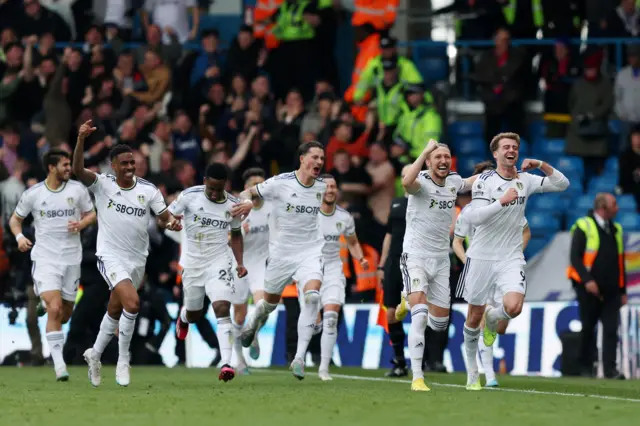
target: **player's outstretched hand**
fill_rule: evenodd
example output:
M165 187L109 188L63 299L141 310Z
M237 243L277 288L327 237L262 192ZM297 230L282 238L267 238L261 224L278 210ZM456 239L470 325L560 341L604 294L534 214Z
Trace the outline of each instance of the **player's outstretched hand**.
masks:
M540 167L542 163L540 160L534 159L524 159L520 169L524 172L539 168Z
M248 272L245 266L239 264L236 268L237 273L239 278L241 278L245 277L248 273Z
M513 201L518 197L518 193L516 189L512 188L509 188L504 195L500 198L500 202L503 206L507 205Z
M183 216L181 215L173 215L171 220L167 223L166 228L167 229L174 231L181 231L182 227L181 220Z
M32 248L33 244L28 238L24 237L22 237L18 242L18 249L22 252L26 252L30 250Z
M253 207L253 203L251 201L247 200L234 205L231 210L232 217L236 217L240 216L242 220L243 219L250 213Z
M365 269L365 270L369 268L369 263L367 259L365 258L363 258L359 260L359 262L363 269Z
M80 128L78 132L78 136L83 139L85 138L95 131L98 128L92 126L92 120L88 120L80 126Z

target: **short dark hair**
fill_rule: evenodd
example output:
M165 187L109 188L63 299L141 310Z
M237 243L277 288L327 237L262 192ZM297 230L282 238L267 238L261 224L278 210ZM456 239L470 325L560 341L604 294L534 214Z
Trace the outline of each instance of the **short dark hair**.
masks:
M331 179L335 180L335 178L332 174L328 173L323 173L325 174L320 175L320 179L324 179L323 180L327 179Z
M114 161L120 154L127 153L132 153L133 155L133 151L132 149L129 145L123 144L118 144L112 148L109 154L110 161Z
M495 167L492 161L485 161L478 163L474 166L473 175L479 174L487 170L491 170L495 169Z
M323 150L324 150L324 146L319 142L315 141L312 141L303 143L299 146L298 153L300 156L305 155L313 148L317 148Z
M334 159L337 155L341 155L345 154L349 156L350 156L349 152L342 148L337 150L334 153Z
M71 155L67 152L61 149L57 148L53 148L44 154L42 160L44 166L47 171L49 166L56 166L62 158L71 159Z
M265 174L264 170L258 167L254 167L246 170L242 175L242 180L245 182L251 178L254 177L258 177L265 178Z
M224 163L215 162L208 165L205 172L205 177L218 180L227 180L229 175L229 169Z

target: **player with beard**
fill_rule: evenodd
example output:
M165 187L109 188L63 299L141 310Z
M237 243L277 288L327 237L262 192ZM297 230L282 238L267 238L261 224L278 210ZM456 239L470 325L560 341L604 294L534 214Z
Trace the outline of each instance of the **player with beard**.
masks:
M338 190L335 178L331 174L326 174L321 177L327 185L320 210L320 228L324 238L324 245L322 249L324 264L323 284L320 290L320 295L323 312L321 344L321 361L318 374L319 378L324 381L333 380L329 374L329 368L337 338L338 328L338 318L341 307L345 302L345 291L346 281L343 271L343 265L340 255L340 237L344 235L350 254L361 264L364 269L368 268L368 262L364 255L356 234L354 219L348 211L336 205Z
M57 381L67 381L69 376L63 357L64 337L61 326L68 321L72 314L80 279L80 267L82 260L82 251L80 232L95 221L96 215L87 189L79 182L71 180L71 155L61 149L52 149L43 156L43 164L49 172L46 179L30 188L23 193L9 222L10 228L16 239L20 251L25 252L31 249L32 273L35 294L41 298L47 308L46 336L54 366ZM33 215L36 241L35 245L22 234L22 222L29 214Z
M447 330L449 318L451 293L449 281L450 269L449 246L450 242L449 233L454 220L457 193L468 191L478 176L463 179L457 173L451 172L451 153L447 145L430 140L422 153L406 171L401 182L408 194L407 221L401 263L404 287L411 310L411 324L408 337L408 342L413 376L411 391L430 391L424 381L423 360L425 341L425 332L427 325L437 332ZM424 163L428 167L428 171L420 171Z
M478 339L481 331L480 326L484 314L485 322L483 339L486 346L493 346L499 322L517 317L521 312L526 291L526 280L524 270L525 261L522 252L523 243L522 230L526 205L529 197L536 193L565 191L569 185L568 179L559 171L542 161L534 159L525 159L521 164L522 173L516 170L521 137L514 133L500 133L494 137L489 146L497 165L497 169L483 173L475 182L472 189L472 200L465 212L465 218L474 229L473 239L466 254L467 258L463 273L458 284L458 290L469 304L468 313L463 332L467 364L467 390L481 390L477 361ZM488 306L485 314L486 303L496 290L504 295L501 303L494 307ZM538 176L525 172L539 168L546 176Z
M143 179L135 176L135 160L130 146L120 144L113 147L110 152L111 166L116 175L98 174L84 168L84 140L97 129L88 120L80 128L73 156L73 171L77 178L94 193L99 225L96 255L98 259L98 269L111 291L107 311L103 319L94 346L83 353L89 368L89 380L94 387L101 384L101 357L104 350L113 337L115 330L119 328L119 356L116 368L116 383L121 386L128 386L130 382L130 346L140 305L137 289L141 285L144 274L149 244L148 227L151 210L155 214L161 227L177 231L182 229L179 217L173 217L168 211L162 195L156 186Z
M301 144L299 150L300 167L296 171L275 176L257 185L243 191L240 195L242 202L235 206L231 214L244 216L248 215L254 207L252 199L257 196L272 204L269 255L265 272L264 297L249 316L241 333L241 342L244 347L249 347L253 341L257 330L277 307L285 286L290 283L295 275L304 300L298 322L298 343L295 357L291 364L293 375L301 381L304 377L304 357L313 334L321 300L319 292L323 277L323 259L322 250L324 239L319 226L319 213L326 185L319 177L324 161L324 150L322 144L314 141Z

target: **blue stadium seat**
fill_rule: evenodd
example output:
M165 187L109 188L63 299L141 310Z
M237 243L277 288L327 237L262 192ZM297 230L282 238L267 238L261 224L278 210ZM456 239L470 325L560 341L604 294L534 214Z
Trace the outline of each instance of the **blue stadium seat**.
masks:
M564 198L558 193L552 193L541 196L536 195L530 198L526 207L530 207L532 212L547 214L550 214L554 216L562 215L569 207L570 202L569 199Z
M533 155L535 156L548 157L560 155L563 155L565 151L565 139L541 139L536 141L533 145Z
M633 195L626 194L617 197L618 206L621 212L636 212L637 208L636 201Z
M595 193L602 192L613 192L616 186L618 181L617 176L608 176L604 175L595 177L589 182L589 192Z
M412 47L413 59L415 62L419 62L421 60L425 58L447 58L447 45L439 44L436 45L432 44L421 45L420 44Z
M483 138L477 137L458 137L453 140L457 155L471 155L484 156L488 155L488 147L486 143Z
M474 168L475 164L486 160L486 156L459 156L457 159L457 170L460 175L464 177L472 175Z
M544 212L536 211L538 212L531 212L527 217L532 233L536 233L536 235L543 233L552 233L556 232L560 230L560 222L559 218Z
M586 194L588 195L583 195L579 197L575 198L571 204L571 211L579 215L583 215L587 213L591 209L593 208L593 204L595 196L595 194Z
M539 140L545 137L546 129L546 123L542 120L536 120L531 123L529 127L529 136L534 142Z
M567 230L570 230L573 225L575 224L578 219L586 215L586 211L582 213L581 213L574 210L569 212L566 218L566 225Z
M529 259L534 256L538 253L547 245L548 241L547 237L533 236L529 242L525 251L525 258Z
M574 156L563 156L552 159L551 164L559 170L565 175L572 174L576 174L580 176L584 175L584 163L582 158Z
M608 174L613 174L617 176L619 172L619 161L617 157L610 157L606 160L605 167L605 173Z
M449 74L449 69L448 58L444 57L445 58L426 58L420 59L416 65L419 71L427 83L433 83L448 80Z
M521 139L519 152L520 158L524 158L524 157L529 155L530 151L530 145L527 140L523 139Z
M622 226L625 232L636 231L640 231L640 216L635 212L626 212L624 213L619 213L616 219Z
M462 121L457 121L453 123L449 126L449 132L451 136L483 136L483 124L481 121L469 120L464 120Z
M565 191L561 193L563 197L567 198L574 198L583 194L584 193L583 180L582 175L578 175L574 171L565 173L565 175L570 182L570 186Z
M609 129L612 133L617 135L620 134L621 130L621 124L619 120L610 120L609 123Z

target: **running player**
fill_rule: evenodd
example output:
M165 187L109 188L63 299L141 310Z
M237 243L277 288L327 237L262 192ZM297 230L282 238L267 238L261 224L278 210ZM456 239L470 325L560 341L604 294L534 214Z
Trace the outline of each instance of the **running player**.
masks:
M221 163L212 163L207 167L202 185L192 187L184 190L170 206L169 210L175 217L184 216L186 232L186 239L181 260L184 295L184 304L176 325L177 339L186 340L190 324L195 322L201 317L205 292L212 303L217 322L222 365L218 380L228 381L234 379L235 371L230 365L232 353L233 329L230 313L231 301L235 295L234 275L232 269L232 261L229 251L229 228L231 233L230 247L237 262L236 272L240 278L248 274L243 264L243 242L240 217L232 217L231 208L240 201L225 191L229 172L227 167Z
M121 144L114 146L110 152L111 166L116 175L98 174L84 168L84 140L97 129L88 120L80 128L73 156L73 171L77 178L94 193L98 219L97 256L98 269L111 291L107 312L102 320L99 333L93 347L84 351L84 357L89 367L89 380L94 387L101 384L101 355L113 337L115 330L119 328L119 356L116 368L116 383L121 386L128 386L130 382L130 354L129 349L139 309L139 299L137 291L143 279L149 243L148 230L151 209L155 214L161 227L173 230L181 230L179 219L172 217L168 211L161 193L153 184L135 176L135 162L132 150L129 146Z
M324 263L324 272L323 283L320 289L320 296L323 309L323 321L321 341L321 360L318 375L321 380L330 382L329 368L337 338L338 328L338 318L341 307L345 302L345 292L346 280L343 273L343 264L340 258L340 237L344 236L349 250L354 259L357 259L364 269L368 268L368 262L364 255L356 234L354 220L350 213L344 209L336 205L338 189L334 176L325 173L322 177L326 185L326 190L324 194L320 211L320 228L324 238L324 245L322 250Z
M494 342L499 321L512 319L520 315L526 290L526 282L522 252L522 226L528 197L535 193L564 191L569 185L568 179L559 171L542 161L533 159L525 159L521 166L522 174L516 170L520 138L516 133L502 133L495 136L489 145L498 169L483 173L474 183L472 191L472 201L465 211L465 218L474 229L473 239L468 250L464 273L459 280L458 290L469 304L467 319L463 330L467 365L467 390L481 390L476 356L481 322L485 314L484 344L490 347ZM497 289L505 297L497 307L489 306L485 312L485 304ZM537 176L526 172L533 169L540 169L546 176Z
M48 175L44 181L33 186L23 193L9 222L10 228L16 239L20 251L25 252L31 249L32 277L35 293L46 303L48 314L46 328L46 336L54 366L57 381L67 381L69 376L63 357L64 336L62 330L62 325L68 322L73 310L80 278L80 266L82 259L82 248L79 233L86 227L95 222L96 216L89 193L83 185L76 181L70 180L71 172L71 155L61 149L52 149L43 156L43 165L48 169ZM22 222L31 213L34 219L36 241L35 245L22 234Z
M234 208L233 214L246 216L253 208L253 197L258 196L268 202L272 202L272 222L269 252L265 274L264 297L249 316L241 332L241 340L244 347L250 346L259 327L277 307L284 287L291 282L294 275L298 278L298 284L304 293L304 301L298 321L298 342L296 354L291 364L293 375L301 381L304 377L304 360L309 342L313 334L320 304L320 290L323 274L322 248L324 241L319 226L319 212L326 186L318 177L324 163L324 152L322 144L314 142L300 144L300 168L294 172L280 174L244 191L240 195L242 202Z
M272 206L259 197L252 198L253 208L249 216L242 222L242 230L244 241L244 262L250 266L251 274L239 279L236 288L236 302L234 302L234 346L238 360L237 370L242 374L249 373L244 356L240 339L240 333L247 314L247 305L249 294L252 294L254 305L264 298L264 277L269 249L269 220ZM261 168L250 168L244 172L245 190L263 182L265 174ZM251 344L249 354L252 359L257 360L261 354L257 334Z
M431 139L421 154L406 171L402 180L403 186L409 194L407 212L407 227L403 245L401 264L405 290L411 310L411 323L408 339L413 377L411 391L430 391L424 382L423 361L425 341L425 331L428 324L434 331L443 331L447 329L449 319L450 293L449 277L450 273L449 244L449 233L454 217L457 194L469 190L477 176L463 179L456 173L450 171L452 158L448 147ZM421 172L421 168L426 163L428 171Z
M466 261L465 245L468 247L473 236L473 229L464 218L465 207L457 218L452 245L454 252L464 265ZM494 369L493 352L493 346L485 346L484 339L480 339L479 344L479 351L480 359L485 371L485 387L497 387L498 385ZM499 306L502 302L503 296L497 288L487 301L487 305L494 306ZM487 170L494 170L493 163L489 161L477 164L474 170L474 175L483 173ZM523 250L525 249L530 239L531 235L530 229L526 220L524 218L523 229ZM498 334L503 335L506 331L508 324L508 320L502 320L498 323L497 330ZM461 295L456 296L461 298Z

